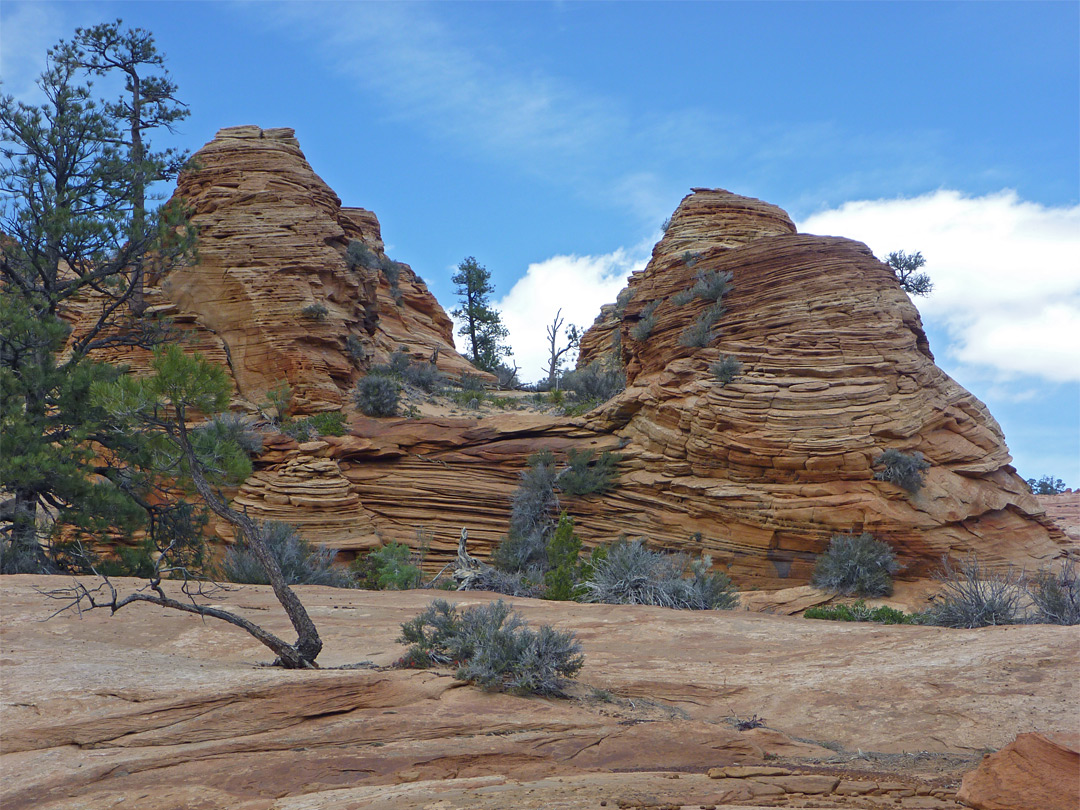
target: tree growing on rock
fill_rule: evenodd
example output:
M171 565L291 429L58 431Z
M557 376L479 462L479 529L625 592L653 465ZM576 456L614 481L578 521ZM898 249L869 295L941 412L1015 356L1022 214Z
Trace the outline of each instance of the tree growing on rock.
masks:
M500 367L500 358L510 356L510 349L504 342L508 335L506 327L502 324L499 312L491 307L489 297L494 291L489 271L478 263L474 257L467 257L458 265L458 271L451 279L456 286L456 292L460 296L461 306L451 314L463 322L458 333L468 339L468 358L478 368L493 373Z
M77 29L72 43L62 42L54 51L56 58L96 76L118 73L124 77L124 94L115 102L103 104L104 114L118 125L118 134L124 133L117 143L126 150L126 162L130 176L130 238L137 243L142 240L147 227L146 199L148 186L155 182L174 178L186 160L187 154L171 150L152 152L144 135L146 131L162 127L172 132L174 124L190 115L186 105L176 99L177 87L164 67L164 54L158 52L152 33L140 28L122 30L123 21L118 18L115 22ZM143 296L144 269L141 254L133 257L132 277L136 283L131 305L140 315L145 307Z
M910 255L902 251L889 253L886 262L893 271L902 288L911 295L927 296L933 291L933 284L928 274L921 272L921 268L927 263L920 251Z
M89 86L79 82L79 67L60 47L50 52L48 65L38 82L46 101L35 107L6 96L0 100L0 194L2 198L0 256L0 309L0 490L9 495L0 508L0 542L9 543L3 569L15 560L20 570L45 570L49 563L38 541L43 531L38 519L46 514L56 523L96 532L108 526L128 529L142 512L118 484L112 471L97 464L89 442L120 452L127 438L106 431L104 414L88 402L91 383L114 378L118 371L94 360L93 352L116 345L150 346L163 339L164 325L138 316L135 305L145 262L162 268L190 253L195 239L180 208L168 205L144 214L140 225L135 225L134 200L143 177L165 173L160 158L147 151L135 167L122 149L123 135L117 118L94 101ZM93 313L73 336L64 315L77 300L94 299Z
M67 601L66 609L107 608L114 613L135 602L145 602L202 616L220 619L243 629L275 653L278 663L287 668L312 668L323 645L313 621L283 575L282 569L271 549L267 532L273 530L273 524L259 524L245 513L231 508L220 487L245 479L252 469L247 455L237 441L219 431L191 426L195 414L216 414L227 408L231 388L224 370L197 355L187 356L176 344L158 350L152 363L153 375L139 378L129 375L91 384L91 400L113 420L113 428L138 437L147 450L139 466L114 461L120 478L131 480L160 477L188 483L209 510L232 526L258 562L298 636L296 642L289 642L238 615L206 603L207 587L178 558L178 543L167 540L156 548L156 562L145 586L122 597L106 575L95 588L78 580L73 586L50 592L49 596ZM182 599L169 595L162 581L170 576L180 578Z

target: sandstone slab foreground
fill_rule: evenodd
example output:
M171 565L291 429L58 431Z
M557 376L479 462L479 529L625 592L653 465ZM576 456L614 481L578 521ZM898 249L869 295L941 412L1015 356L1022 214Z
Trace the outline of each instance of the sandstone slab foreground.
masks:
M1019 626L960 631L929 627L852 625L738 611L694 613L651 608L512 600L527 620L578 633L587 661L569 699L539 699L486 693L456 682L448 672L387 669L404 649L396 640L400 625L439 595L465 605L497 598L486 593L374 592L298 587L326 643L319 672L286 671L258 665L267 658L261 645L229 626L137 604L112 617L103 612L47 618L57 606L39 592L70 582L62 577L2 577L1 803L6 808L279 808L557 808L726 806L955 808L961 775L1024 732L1056 735L1076 731L1076 628ZM288 627L267 587L238 586L222 595L221 604L284 634Z

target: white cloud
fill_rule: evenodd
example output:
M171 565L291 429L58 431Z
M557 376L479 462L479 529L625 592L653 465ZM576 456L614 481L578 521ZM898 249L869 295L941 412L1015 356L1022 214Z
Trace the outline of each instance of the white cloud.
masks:
M1021 200L1013 190L973 198L951 190L940 190L917 198L855 201L808 217L798 225L802 232L847 236L867 243L881 259L893 250L921 251L928 261L925 268L935 284L931 296L915 300L926 323L943 328L950 341L943 354L954 362L1007 377L1028 374L1054 382L1080 381L1080 207L1049 207Z
M520 378L530 382L542 378L548 359L546 330L561 307L565 323L588 328L604 304L613 303L629 274L644 267L652 241L629 250L621 248L607 254L595 256L557 255L540 262L530 264L525 274L495 306L501 313L503 323L508 328L515 359L521 369Z

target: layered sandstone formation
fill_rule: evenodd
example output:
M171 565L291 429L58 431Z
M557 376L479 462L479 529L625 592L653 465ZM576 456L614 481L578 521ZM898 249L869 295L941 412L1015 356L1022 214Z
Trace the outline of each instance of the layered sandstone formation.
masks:
M152 279L151 294L164 301L173 316L196 323L200 334L210 334L219 350L212 358L226 361L241 398L249 403L264 403L267 391L286 383L292 388L295 413L341 408L347 403L349 390L364 369L405 345L416 358L427 358L438 348L440 369L455 375L472 368L454 351L451 322L418 276L406 265L386 258L377 216L363 208L343 208L338 197L309 166L291 129L263 129L246 126L226 128L192 157L192 169L181 174L174 198L189 207L199 237L197 262ZM394 290L386 273L346 261L346 248L353 239L363 243L378 260L397 269Z
M399 628L437 597L432 591L376 592L309 587L297 589L325 641L318 672L257 666L271 656L261 644L227 623L137 603L111 616L106 610L50 617L59 605L44 594L71 585L70 577L0 577L4 630L0 804L7 810L232 808L236 810L363 808L564 808L571 810L609 808L802 806L872 810L953 810L960 777L978 764L983 750L1006 747L1020 732L1035 730L1054 738L1075 724L1074 628L1019 625L966 631L914 626L854 625L738 611L701 612L514 599L514 606L534 626L545 624L577 634L587 659L567 699L515 697L464 686L448 672L388 669L403 652ZM1051 796L1056 773L1076 773L1075 752L1028 745L1003 752L1014 770L995 768L967 789L988 807L1008 806L1010 776L1025 770L1023 785L1043 785L1041 796ZM239 586L218 595L215 604L283 635L291 630L269 587ZM440 594L464 605L488 602L496 594ZM142 584L135 580L114 580L123 594ZM756 717L765 725L740 731L736 723ZM179 596L179 582L164 585Z
M944 555L978 554L986 564L1037 567L1058 557L1069 544L1013 470L1001 430L984 405L935 366L916 310L891 273L861 242L797 234L788 216L774 206L721 191L698 189L681 203L645 270L633 276L619 306L606 307L582 341L582 366L598 360L626 367L627 390L581 420L509 413L480 420L361 420L352 425L360 443L329 446L322 453L337 460L381 539L410 542L418 525L435 530L435 565L453 551L461 526L469 529L474 553L485 554L505 535L512 492L527 455L543 447L562 455L569 449L617 450L621 457L619 486L608 495L561 499L587 544L638 535L666 548L708 553L743 586L782 587L807 581L814 562L834 533L869 531L894 546L908 578L927 576ZM676 302L702 273L731 273L733 283L714 337L705 348L683 346L680 337L711 301ZM924 455L931 466L917 495L875 478L875 459L887 448ZM708 369L722 354L738 358L743 369L733 382L721 386ZM650 308L657 323L647 339L635 340L633 328Z
M582 340L581 365L599 361L625 367L628 389L582 419L517 413L471 418L352 420L353 436L302 446L275 438L236 497L252 515L298 523L313 540L353 553L387 541L413 542L419 529L435 535L430 566L441 566L456 547L461 528L469 529L473 552L484 556L506 533L512 493L528 456L537 449L619 451L619 486L608 495L561 499L587 545L638 535L666 548L709 553L743 586L784 587L806 583L816 557L834 533L870 531L894 546L909 578L925 576L943 555L977 554L988 564L1036 567L1059 556L1069 543L1014 472L1001 430L984 405L935 366L917 311L890 272L862 243L799 233L778 207L720 190L696 189L677 208L647 267L632 277L617 304L605 307ZM308 165L290 129L227 128L193 157L196 169L183 174L175 196L191 208L200 235L198 262L150 280L149 310L172 318L190 345L230 368L238 407L250 409L282 382L290 385L297 413L343 408L353 415L347 392L369 366L404 346L419 360L437 353L440 370L452 377L473 369L453 348L450 319L411 269L386 257L377 219L371 211L345 207ZM700 274L732 274L724 311L705 346L686 346L685 332L712 302L685 298ZM874 459L887 449L923 454L931 466L916 495L874 478ZM724 386L708 370L722 355L739 359L743 370ZM369 262L348 261L347 246L362 243ZM138 370L146 356L117 350L115 356ZM648 337L636 328L648 314L656 321Z

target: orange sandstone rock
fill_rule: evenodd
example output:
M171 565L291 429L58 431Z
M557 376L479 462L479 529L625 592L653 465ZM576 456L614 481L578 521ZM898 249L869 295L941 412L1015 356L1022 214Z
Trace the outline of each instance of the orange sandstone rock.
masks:
M1080 734L1063 734L1050 737L1037 733L1024 733L1000 750L984 759L977 769L965 775L957 797L964 803L979 810L1074 810L1080 801Z

